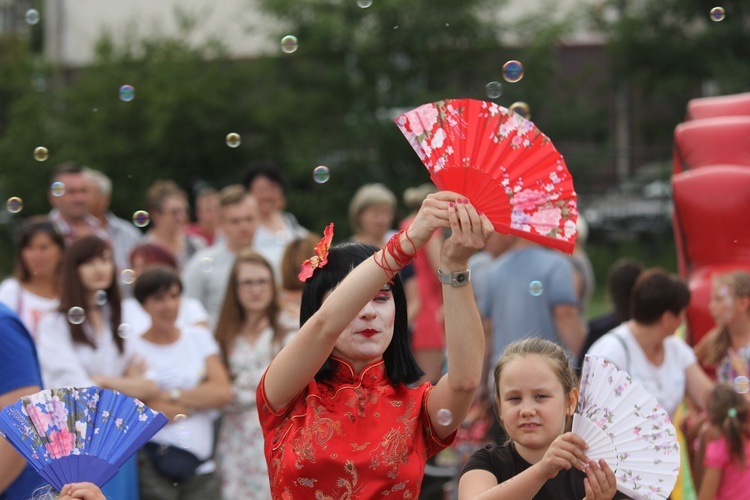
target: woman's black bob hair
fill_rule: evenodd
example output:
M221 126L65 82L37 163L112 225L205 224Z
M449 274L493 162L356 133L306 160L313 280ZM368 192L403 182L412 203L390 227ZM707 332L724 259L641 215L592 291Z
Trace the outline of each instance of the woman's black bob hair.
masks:
M325 294L336 287L355 267L378 251L377 247L361 243L345 242L332 247L329 252L327 265L315 270L312 277L305 282L301 302L300 325L304 324L321 306ZM387 376L394 385L399 383L410 384L417 381L424 373L419 367L411 351L408 328L406 298L401 280L397 275L393 280L391 290L395 306L395 316L393 337L383 356ZM329 379L332 374L333 366L329 358L315 376L315 380L320 381Z

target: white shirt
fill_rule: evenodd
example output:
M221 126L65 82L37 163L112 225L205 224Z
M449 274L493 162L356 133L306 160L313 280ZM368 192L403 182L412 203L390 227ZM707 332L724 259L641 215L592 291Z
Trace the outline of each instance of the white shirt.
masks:
M37 347L44 387L48 389L69 386L86 387L95 385L90 377L94 375L120 377L124 375L128 358L118 350L109 322L108 307L104 306L104 322L105 328L101 335L94 334L87 322L83 324L85 335L94 341L95 347L85 344L73 342L66 314L56 311L45 315L39 325Z
M663 341L664 359L661 365L657 366L650 362L630 330L627 323L623 323L595 342L589 350L588 354L605 358L614 364L619 369L627 371L633 380L640 382L648 392L654 396L658 402L668 413L672 417L684 397L686 389L686 369L691 365L697 362L694 352L682 339L673 335ZM622 341L626 347L624 350Z
M152 323L151 318L136 299L132 297L122 300L122 321L129 326L128 332L137 335L141 335L151 327ZM209 321L208 315L204 307L198 300L191 297L182 296L180 302L176 324L177 328L184 328L197 325L201 323L207 325Z
M166 345L156 344L137 336L130 338L127 347L127 356L135 356L146 361L148 368L145 377L156 382L160 390L167 391L173 389L187 390L197 387L205 377L206 369L206 358L219 353L219 347L210 331L201 327L188 327L180 330L180 335L176 341ZM214 410L205 410L192 413L189 417L169 423L150 440L155 443L168 444L189 450L202 460L208 459L212 454L214 432L213 424L218 412ZM199 473L208 472L199 469Z
M59 300L42 297L26 290L18 280L14 278L9 278L0 283L0 301L6 305L20 316L24 324L31 334L33 339L37 340L39 324L43 316L49 312L53 311L59 306Z

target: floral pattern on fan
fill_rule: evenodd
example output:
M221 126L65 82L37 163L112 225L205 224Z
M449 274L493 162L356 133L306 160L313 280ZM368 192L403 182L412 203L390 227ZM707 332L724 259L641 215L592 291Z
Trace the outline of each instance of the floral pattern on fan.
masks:
M617 463L613 470L618 482L618 489L636 498L653 499L663 499L668 497L675 483L680 464L680 451L675 429L666 412L638 381L633 381L627 373L618 369L614 364L602 358L586 356L581 377L580 393L572 432L579 432L584 441L595 434L587 433L586 425L575 425L578 418L592 423L603 432L615 447ZM596 450L592 449L586 451L590 458L596 458Z
M42 391L22 398L0 410L0 434L14 446L50 484L59 490L65 484L72 482L88 481L101 486L109 480L129 457L169 421L164 415L149 408L142 402L118 392L91 386L83 388L67 387Z
M396 123L429 172L438 189L455 191L466 196L490 218L497 231L515 234L571 253L576 233L577 199L570 174L561 156L549 139L533 123L514 112L493 103L468 99L449 99L423 105L396 118Z

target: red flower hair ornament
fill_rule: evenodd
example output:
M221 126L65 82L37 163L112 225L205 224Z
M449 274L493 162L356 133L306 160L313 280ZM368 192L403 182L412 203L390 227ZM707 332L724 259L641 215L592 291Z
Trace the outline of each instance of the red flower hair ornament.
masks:
M328 255L333 235L334 224L330 223L324 230L324 235L320 242L315 247L316 255L304 261L301 267L300 273L298 275L299 280L304 282L312 276L315 269L323 267L328 263Z

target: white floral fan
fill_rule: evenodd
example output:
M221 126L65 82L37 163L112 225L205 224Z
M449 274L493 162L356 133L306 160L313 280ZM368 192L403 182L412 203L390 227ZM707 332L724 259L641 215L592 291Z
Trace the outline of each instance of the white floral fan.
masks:
M576 412L573 417L572 431L584 439L590 447L585 452L591 460L604 459L616 476L618 490L636 499L666 499L674 487L680 467L680 451L675 429L667 413L639 382L632 380L628 374L602 358L587 355L583 365L580 394Z

